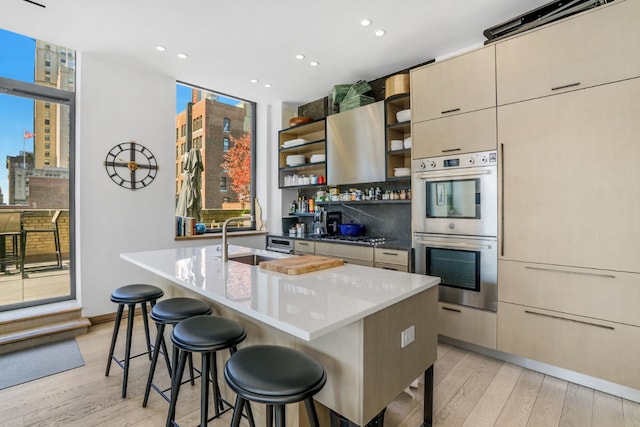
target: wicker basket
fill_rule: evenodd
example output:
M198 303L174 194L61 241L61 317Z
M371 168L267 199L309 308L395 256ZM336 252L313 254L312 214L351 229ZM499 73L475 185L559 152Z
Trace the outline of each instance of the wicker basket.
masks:
M376 102L374 98L364 95L357 95L349 98L344 99L340 104L340 112L348 111L371 103Z
M398 74L390 77L385 80L385 99L390 97L394 95L410 93L410 79L409 74L405 73L401 74Z

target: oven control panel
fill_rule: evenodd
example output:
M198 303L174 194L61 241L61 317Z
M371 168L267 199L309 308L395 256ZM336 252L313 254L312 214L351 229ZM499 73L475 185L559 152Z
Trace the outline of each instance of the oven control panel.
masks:
M468 153L429 158L417 159L413 160L413 171L417 172L435 170L455 169L497 164L497 151L488 151L486 152Z

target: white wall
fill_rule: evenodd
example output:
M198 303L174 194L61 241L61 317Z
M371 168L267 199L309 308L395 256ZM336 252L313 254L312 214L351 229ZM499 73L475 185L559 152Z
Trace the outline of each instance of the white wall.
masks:
M95 316L116 311L109 299L111 292L119 286L134 283L152 283L165 287L166 282L121 259L119 253L197 245L202 243L191 241L175 241L173 232L175 173L175 78L135 68L129 63L95 53L83 53L79 61L78 78L76 157L76 285L84 316ZM103 163L107 152L116 144L132 140L145 146L153 152L157 159L159 167L157 178L147 187L136 191L120 188L106 174ZM258 106L258 142L257 165L258 181L258 196L264 211L270 215L274 214L265 195L270 193L271 182L266 171L269 166L268 155L274 152L271 117L268 107ZM232 243L262 248L266 239L262 236L232 239ZM207 240L207 244L218 244L220 240ZM267 215L267 225L273 220Z

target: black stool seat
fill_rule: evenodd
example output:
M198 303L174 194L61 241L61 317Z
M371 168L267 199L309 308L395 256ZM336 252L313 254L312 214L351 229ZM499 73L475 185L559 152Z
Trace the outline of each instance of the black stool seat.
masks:
M111 295L111 302L118 303L126 304L147 302L161 298L164 294L163 290L153 285L141 284L131 284L133 285L128 285L115 289Z
M212 313L211 307L205 302L194 298L178 297L164 300L157 303L151 311L150 315L151 319L157 322L161 322L167 324L175 324L190 317L198 315L204 315Z
M215 316L197 316L185 320L177 324L173 331L172 338L172 342L181 349L194 352L212 352L229 348L238 344L246 338L246 333L243 327L237 322L226 318Z
M319 426L318 421L312 397L323 388L326 382L326 373L323 367L311 357L299 351L285 347L270 345L257 345L242 349L233 354L225 365L224 375L229 386L237 393L236 412L247 400L267 404L267 424L271 425L274 406L276 410L276 425L285 426L284 413L284 404L305 401L306 408L311 426ZM234 414L231 426L238 426L240 419Z
M151 361L152 355L152 346L151 348L147 311L147 302L152 308L155 304L157 299L161 298L164 294L161 288L152 285L144 284L133 284L120 287L114 290L111 295L111 301L118 304L118 307L116 315L105 375L108 376L110 372L111 362L114 361L124 369L122 392L122 398L126 397L130 359L136 357L147 354ZM140 304L143 318L147 351L133 356L131 356L131 345L133 329L133 323L136 304ZM120 325L122 318L125 305L128 307L128 316L124 359L120 360L114 356L114 352Z
M206 427L208 420L209 375L213 384L215 408L215 419L234 406L222 399L217 379L216 351L228 349L232 355L237 351L236 346L246 338L246 333L241 324L230 319L212 315L201 315L191 317L180 322L174 326L171 337L174 349L178 349L179 356L178 363L173 365L171 399L166 426L168 427L174 424L176 406L187 356L195 352L201 353L202 364L201 375L201 427ZM249 406L247 406L247 415L250 420L250 425L254 426L252 414ZM229 408L224 409L225 402Z
M181 321L197 315L208 315L212 313L211 307L205 302L197 299L184 297L177 297L161 301L154 305L150 314L151 319L156 322L157 332L152 361L150 366L149 373L143 400L143 407L147 406L150 391L152 386L165 400L170 401L165 394L170 388L163 390L156 386L153 382L159 351L163 353L169 374L171 377L171 363L169 362L167 349L164 337L165 325L174 325ZM191 375L191 383L194 384L194 373L192 359L189 357L189 363ZM175 364L178 356L174 347L173 363Z

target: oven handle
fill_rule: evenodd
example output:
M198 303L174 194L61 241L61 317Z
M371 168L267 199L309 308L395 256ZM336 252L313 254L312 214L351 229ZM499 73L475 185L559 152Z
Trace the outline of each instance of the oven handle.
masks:
M468 243L458 242L446 242L420 239L416 240L416 244L428 246L434 248L442 248L465 249L474 249L478 250L487 249L491 249L493 245L489 244Z
M484 175L490 175L494 172L494 168L490 169L486 169L480 170L475 169L462 171L428 172L418 172L415 174L415 178L423 180L427 180L444 178L459 177L471 177L475 176L480 177Z

